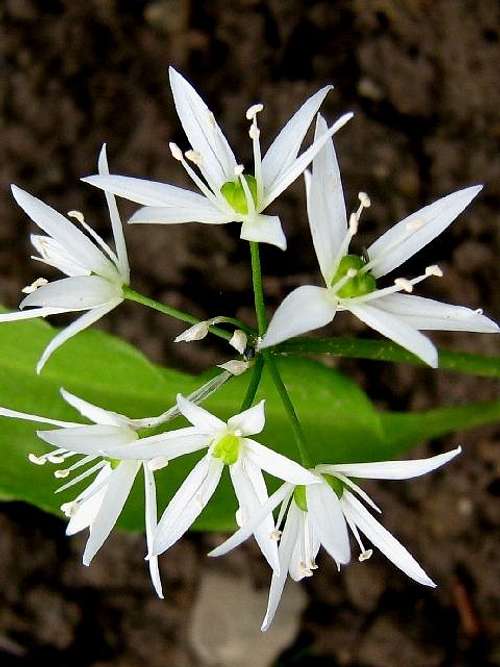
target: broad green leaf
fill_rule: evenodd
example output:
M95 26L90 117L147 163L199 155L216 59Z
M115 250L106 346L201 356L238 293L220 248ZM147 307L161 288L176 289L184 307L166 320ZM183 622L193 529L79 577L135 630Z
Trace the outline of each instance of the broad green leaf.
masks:
M84 332L66 344L48 363L41 376L36 376L34 370L37 359L55 331L44 322L28 321L0 326L0 404L9 408L55 418L80 421L80 417L59 396L61 386L103 407L121 412L133 417L151 416L162 412L173 404L177 393L187 394L205 382L209 376L194 377L178 371L161 369L150 363L132 347L113 337L98 331ZM334 370L316 362L300 358L279 358L279 366L308 438L312 459L317 462L337 462L387 459L430 437L435 437L451 431L496 421L500 418L500 402L455 407L408 415L378 412L366 395L354 382ZM59 495L53 495L60 481L53 478L54 465L35 466L27 462L28 452L43 453L48 448L36 438L36 424L10 419L0 418L0 497L27 501L56 514L60 505L74 497L82 487L75 487ZM266 398L267 427L258 440L298 460L292 431L270 377L265 370L257 398ZM195 527L207 530L233 529L236 504L226 474L221 486ZM246 375L231 380L206 402L206 407L224 419L238 411L250 377ZM176 460L158 474L159 506L161 511L199 457L199 453ZM140 475L119 525L129 529L143 529L143 495L142 480ZM186 425L181 417L169 423L169 429ZM270 479L270 486L275 489L277 481Z

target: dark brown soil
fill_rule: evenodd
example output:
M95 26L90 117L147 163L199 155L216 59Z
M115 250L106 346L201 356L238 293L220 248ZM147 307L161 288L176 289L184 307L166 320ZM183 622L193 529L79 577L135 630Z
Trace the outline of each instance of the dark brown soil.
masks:
M252 0L200 2L177 0L5 0L0 7L1 24L0 301L14 307L21 288L39 275L28 260L28 222L11 201L7 186L14 181L62 210L83 209L99 231L108 233L101 196L77 180L93 171L100 143L107 141L113 171L183 184L183 177L167 149L169 139L185 146L167 86L166 66L174 64L199 85L246 164L251 158L244 109L257 100L266 103L261 120L263 136L270 138L306 96L328 81L337 85L323 109L330 119L351 108L357 117L338 135L337 144L350 205L355 206L358 189L368 191L374 204L361 224L367 242L393 222L437 196L478 181L487 185L477 202L407 270L439 261L446 275L422 291L499 316L500 104L500 5L494 0L362 0L348 1ZM498 497L500 493L498 429L487 429L426 445L430 453L460 440L466 451L458 463L420 482L370 486L385 509L386 527L395 530L440 584L435 592L416 587L377 555L368 564L352 566L339 576L327 558L307 586L309 600L296 641L281 659L280 665L338 665L366 667L483 667L500 664ZM202 571L212 566L204 557L210 537L192 536L175 547L163 561L168 596L164 604L153 597L142 560L143 536L115 535L89 570L78 564L83 539L65 539L63 523L26 506L4 504L0 518L0 662L4 666L34 665L46 660L56 667L201 666L188 640L191 613ZM127 229L135 287L199 315L231 314L251 318L247 257L236 228L172 227ZM402 409L493 397L497 389L491 382L402 367L349 362L343 365L381 406ZM154 360L193 370L202 370L219 358L219 349L208 344L173 346L178 324L126 305L107 319L106 326L139 346ZM263 260L270 306L277 304L290 288L317 275L304 214L303 186L300 182L275 207L285 221L290 251L265 250ZM458 335L434 337L456 349L494 353L499 347L496 338ZM264 586L268 576L250 545L228 562L250 569L256 586ZM361 331L349 318L339 319L336 333Z

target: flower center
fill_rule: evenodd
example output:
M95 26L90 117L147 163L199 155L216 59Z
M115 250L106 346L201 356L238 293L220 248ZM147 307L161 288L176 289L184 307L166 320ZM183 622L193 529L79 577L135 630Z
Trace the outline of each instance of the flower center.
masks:
M118 467L121 462L119 459L116 459L108 457L103 457L103 460L107 461L110 465L113 470L114 470Z
M240 438L232 433L228 433L218 440L214 447L212 454L215 458L221 459L224 464L230 465L235 463L238 459L240 451Z
M342 496L344 491L344 485L342 481L335 477L331 475L327 474L322 474L324 479L336 494L340 500Z
M308 510L306 493L306 489L305 485L297 485L294 490L293 497L296 504L302 511L307 512Z
M360 272L367 263L367 260L357 255L348 254L342 257L335 274L331 282L332 287L341 280L343 284L336 292L336 296L343 298L349 298L362 296L376 290L376 279L368 272ZM358 273L344 281L349 272L357 271Z
M233 210L240 214L244 215L248 214L248 206L243 185L239 179L235 181L229 181L223 184L220 189L221 193ZM253 201L257 206L257 182L254 176L250 175L243 175L244 178L252 196Z

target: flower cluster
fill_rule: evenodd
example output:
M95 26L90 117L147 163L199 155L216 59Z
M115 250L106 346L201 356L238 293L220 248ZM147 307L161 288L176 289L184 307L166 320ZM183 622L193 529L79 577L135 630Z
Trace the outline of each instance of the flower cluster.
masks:
M262 156L257 118L264 106L256 103L246 111L253 154L253 172L240 164L210 110L190 84L171 67L170 82L175 105L190 146L186 152L172 142L169 148L199 191L193 191L148 180L110 174L104 145L98 158L98 174L82 179L105 192L114 240L114 250L88 225L80 211L70 211L67 218L15 185L12 189L16 202L45 234L31 236L38 260L63 272L66 277L50 283L42 277L26 288L19 312L0 315L0 323L70 312L84 312L77 320L53 338L36 365L38 374L58 347L128 298L150 306L153 301L131 290L128 255L115 195L142 205L128 222L163 224L195 222L206 224L241 223L240 237L251 242L258 332L232 317L218 316L202 322L161 303L152 307L192 324L176 341L202 340L210 331L226 339L240 356L225 363L220 374L186 398L179 393L175 405L157 417L134 419L92 404L61 388L62 398L91 423L71 422L0 408L0 416L38 422L55 428L36 431L39 438L53 449L48 453L28 457L33 464L56 464L55 478L67 480L55 492L62 492L89 478L93 481L71 501L60 506L68 520L67 535L90 530L82 561L88 566L112 530L141 471L144 481L145 527L148 566L156 593L163 597L157 558L177 542L197 519L211 499L223 474L229 474L239 507L236 533L209 555L221 556L253 535L272 571L268 606L262 628L267 630L276 612L288 574L296 581L313 574L321 545L341 568L351 560L350 531L360 548L359 560L366 560L373 552L365 547L361 534L413 580L430 587L435 585L409 552L372 515L381 511L355 479L406 479L423 475L451 461L461 448L425 460L312 464L304 452L305 441L292 404L267 348L331 323L338 311L348 310L373 329L413 353L431 367L439 366L436 347L421 331L434 330L497 332L499 327L479 310L446 304L412 294L415 286L428 277L443 275L438 265L429 266L416 278L397 277L384 285L381 281L447 228L481 190L477 185L449 194L397 223L360 254L350 251L363 211L371 205L367 193L359 193L359 207L348 217L332 137L353 115L345 114L330 126L318 111L332 86L321 89L298 109ZM286 251L286 239L279 217L264 212L303 173L305 178L308 220L324 286L300 286L283 300L266 328L257 243L267 243ZM268 362L296 432L302 463L296 462L255 439L265 426L265 400L253 405L263 367ZM255 372L240 412L225 421L199 405L231 377L253 366ZM158 519L155 473L176 458L197 452L203 452ZM282 481L282 485L269 497L264 472ZM314 120L316 124L313 142L300 153L306 135ZM182 416L190 425L171 430L168 422Z

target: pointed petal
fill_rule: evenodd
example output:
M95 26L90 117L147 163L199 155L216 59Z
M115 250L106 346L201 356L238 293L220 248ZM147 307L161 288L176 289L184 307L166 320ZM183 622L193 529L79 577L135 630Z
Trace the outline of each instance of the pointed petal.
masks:
M299 464L271 449L251 439L246 438L243 440L244 446L244 457L248 456L251 461L261 469L278 478L296 485L311 484L318 483L319 478Z
M66 530L66 535L71 536L89 527L94 521L101 507L106 491L106 486L102 485L112 472L112 467L108 464L100 470L98 474L85 491L88 496L87 500L81 503L68 522ZM96 489L95 493L92 489Z
M269 594L267 609L261 628L263 632L268 630L273 620L281 599L290 565L293 552L298 538L299 522L299 510L293 502L290 506L279 546L280 576L273 574Z
M347 113L340 117L328 130L328 131L315 141L312 145L290 164L286 170L282 172L277 180L273 184L272 188L266 189L263 203L260 208L263 210L283 192L287 187L293 183L300 174L302 174L318 152L324 146L331 136L332 136L352 118L353 113Z
M222 462L207 454L195 466L176 493L165 510L160 520L150 555L156 556L162 553L180 539L203 510L212 496L219 482L224 466Z
M263 430L265 423L265 400L261 400L258 404L230 418L226 424L231 431L238 430L242 436L256 435Z
M82 276L65 278L42 286L24 298L19 308L32 307L47 307L64 309L68 311L79 311L104 305L117 298L120 292L117 287L107 280L95 275L91 276Z
M95 273L111 278L116 275L116 269L112 263L79 229L63 216L46 204L12 184L12 193L18 204L25 212L39 227L53 238L69 252L79 263Z
M206 410L185 398L181 394L177 394L177 405L182 415L202 433L211 434L219 431L227 426L224 422Z
M195 222L209 224L225 224L232 221L234 216L223 213L209 201L205 199L206 205L202 206L181 208L177 207L144 207L140 209L132 216L128 222L132 224L174 224L190 222Z
M152 550L154 536L157 526L157 508L156 487L154 474L149 468L147 464L143 465L145 493L145 518L146 538L148 553ZM158 557L152 555L148 560L151 579L156 592L160 599L164 599L158 561Z
M200 434L198 429L191 427L181 429L143 438L134 442L133 448L127 445L107 448L107 455L111 457L124 460L128 459L145 461L155 459L159 457L168 459L169 461L189 453L195 452L207 447L210 443L210 438L205 434Z
M409 577L421 584L433 587L437 586L429 577L405 547L398 542L366 509L349 491L344 491L342 502L343 509L346 514L366 537L390 560Z
M127 461L119 464L110 476L106 491L99 511L95 519L90 528L90 535L86 545L83 557L83 564L88 566L109 535L122 511L131 490L140 465L138 462Z
M211 112L195 90L174 68L170 67L169 72L170 83L176 109L181 123L192 148L201 156L200 170L203 174L216 193L224 183L234 179L234 173L237 163L233 153L225 137Z
M47 346L41 356L36 368L38 375L52 354L69 339L93 324L121 303L122 299L115 299L107 304L92 309L85 313L55 336Z
M333 142L329 140L313 159L309 188L306 188L308 216L314 246L322 274L326 285L330 285L336 270L336 263L341 245L347 231L347 217L339 168ZM318 115L316 126L315 140L322 136L327 130L327 124L323 117Z
M61 387L60 392L65 401L79 412L80 414L97 424L121 426L126 425L125 419L116 413L106 410L84 400L73 394Z
M123 279L125 284L128 284L130 279L130 270L128 256L122 224L114 195L108 192L105 192L106 201L108 206L118 260L120 273ZM98 170L100 175L109 176L109 169L107 157L106 144L103 144L98 159Z
M383 276L396 268L443 232L468 205L481 190L483 186L474 186L463 189L441 198L404 219L392 227L368 248L368 254L371 261L381 258L373 268L371 272L376 278ZM409 234L407 226L412 223L421 223L420 227Z
M434 368L438 367L438 354L436 349L430 340L397 316L391 314L373 305L363 304L349 305L348 310L370 327L397 343L419 357L430 366Z
M138 437L134 431L123 426L103 425L91 424L93 425L82 425L72 428L67 428L54 430L42 431L37 432L38 437L44 441L56 447L70 450L82 454L89 454L106 456L109 449L122 445L130 446L130 444L136 441Z
M209 553L209 557L218 557L226 554L241 544L252 535L260 524L265 519L267 515L272 513L275 508L291 494L293 488L292 484L284 483L277 491L273 493L249 522L242 526L230 537L224 542Z
M253 467L253 477L257 482L261 497L263 488L267 500L267 492L261 471L248 461L244 462L241 458L234 464L229 466L230 475L241 512L243 526L250 521L260 510L262 503L246 469ZM254 536L265 558L274 572L279 573L279 562L277 542L273 538L274 523L272 515L269 513L254 531ZM256 480L260 474L260 480Z
M414 478L428 473L444 465L461 453L461 447L458 447L445 453L425 459L421 459L404 461L390 461L369 463L343 464L322 465L321 470L328 473L334 474L338 472L343 474L349 477L371 479L383 479L398 480Z
M282 250L286 250L287 244L286 238L283 231L279 216L271 216L260 214L253 219L244 221L241 228L240 238L245 240L271 244L274 245Z
M340 502L337 496L327 483L323 482L322 484L309 485L306 489L308 512L311 521L322 545L333 559L340 564L347 564L350 559L350 546L348 533Z
M411 326L420 330L463 331L482 333L495 333L499 331L499 327L494 321L483 315L481 311L477 311L464 307L452 305L423 297L406 294L393 294L381 298L376 302L378 307L397 316Z
M7 313L0 314L0 323L17 321L19 320L34 319L40 317L44 318L50 315L63 313L68 311L64 308L43 307L45 308L38 308L27 311Z
M19 419L58 426L62 428L69 428L82 426L79 423L57 420L27 413L11 410L6 408L0 407L0 416Z
M31 258L42 262L57 269L68 276L72 276L91 275L91 270L84 266L80 265L74 257L70 254L66 248L49 236L43 235L31 234L30 237L31 242L40 257L33 257Z
M271 189L274 184L291 165L295 160L305 136L315 116L329 91L334 87L330 85L324 87L307 99L289 120L276 137L263 158L262 163L262 175L265 189Z
M260 347L264 348L272 346L291 338L324 326L332 321L336 313L337 305L331 298L327 289L313 286L301 286L290 293L283 301L274 314Z

